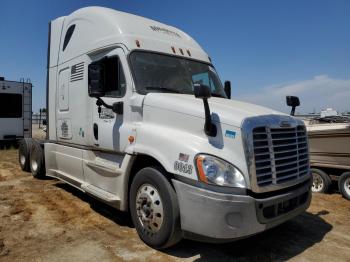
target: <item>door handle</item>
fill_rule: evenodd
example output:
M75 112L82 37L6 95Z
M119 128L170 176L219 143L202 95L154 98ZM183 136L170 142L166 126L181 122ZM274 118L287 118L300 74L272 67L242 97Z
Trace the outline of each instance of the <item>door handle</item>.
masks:
M98 126L95 122L93 126L93 131L95 140L98 140Z

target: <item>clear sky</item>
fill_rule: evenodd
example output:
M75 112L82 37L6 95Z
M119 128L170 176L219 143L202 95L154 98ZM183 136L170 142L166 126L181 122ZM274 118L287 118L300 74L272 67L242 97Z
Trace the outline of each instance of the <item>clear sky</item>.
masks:
M0 0L1 21L0 26L0 74L11 80L18 80L22 77L31 79L34 86L33 93L33 112L45 105L46 66L48 22L57 17L66 15L81 7L95 5L108 7L147 17L180 28L195 38L210 55L222 81L231 80L233 97L288 112L284 98L286 94L300 96L302 105L299 112L309 112L330 106L342 111L350 109L350 0L327 0L310 1L302 0L268 1L252 0L238 1L196 1L184 0L170 1L160 0L156 1L126 0L103 1L83 0L26 0Z

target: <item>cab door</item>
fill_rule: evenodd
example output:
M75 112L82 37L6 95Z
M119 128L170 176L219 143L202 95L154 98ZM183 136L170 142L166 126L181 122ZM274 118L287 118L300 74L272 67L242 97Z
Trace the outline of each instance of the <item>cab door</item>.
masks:
M125 54L120 47L108 53L99 55L96 59L92 59L92 62L103 63L104 73L104 90L105 94L101 99L108 105L112 105L118 103L120 110L116 113L102 105L99 112L96 98L91 98L92 116L91 126L92 134L92 150L84 150L83 157L83 166L88 190L98 195L101 191L106 201L115 201L120 198L121 189L122 185L120 181L121 167L123 160L126 155L123 151L123 145L122 141L126 139L128 126L126 122L128 118L126 99L131 96L131 79Z
M122 61L125 57L124 52L121 48L118 48L104 56L100 61L104 66L105 74L104 88L105 96L100 98L107 104L112 105L118 102L119 112L117 113L113 112L112 110L103 106L93 105L92 119L93 143L94 147L104 150L117 152L121 152L121 132L123 128L124 120L124 106L127 83L126 84L125 70Z

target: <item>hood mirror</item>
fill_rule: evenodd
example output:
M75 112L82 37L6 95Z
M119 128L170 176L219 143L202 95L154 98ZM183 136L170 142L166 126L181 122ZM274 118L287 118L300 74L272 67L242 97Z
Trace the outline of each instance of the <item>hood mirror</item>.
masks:
M206 135L214 137L217 135L217 130L216 125L212 123L211 118L210 108L209 107L208 100L211 96L211 92L210 87L207 86L202 84L198 83L194 84L194 94L196 98L199 98L203 100L204 107L205 113L205 121L204 130L206 134Z
M294 116L295 112L295 108L300 105L300 101L298 97L296 96L286 96L286 101L287 105L292 107L290 115Z

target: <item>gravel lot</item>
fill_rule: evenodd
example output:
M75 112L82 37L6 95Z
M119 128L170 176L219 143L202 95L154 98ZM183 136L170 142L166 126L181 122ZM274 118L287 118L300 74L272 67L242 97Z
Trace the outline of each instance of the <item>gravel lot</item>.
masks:
M337 193L325 195L314 195L311 206L307 211L298 217L278 227L253 237L228 244L217 245L201 243L185 240L176 246L161 252L149 248L140 241L135 230L132 226L128 215L112 209L83 194L79 191L63 183L53 179L39 180L33 179L30 174L22 172L17 162L17 150L0 150L0 261L93 261L97 259L101 261L246 261L279 261L283 260L306 261L350 261L350 201L345 200Z

